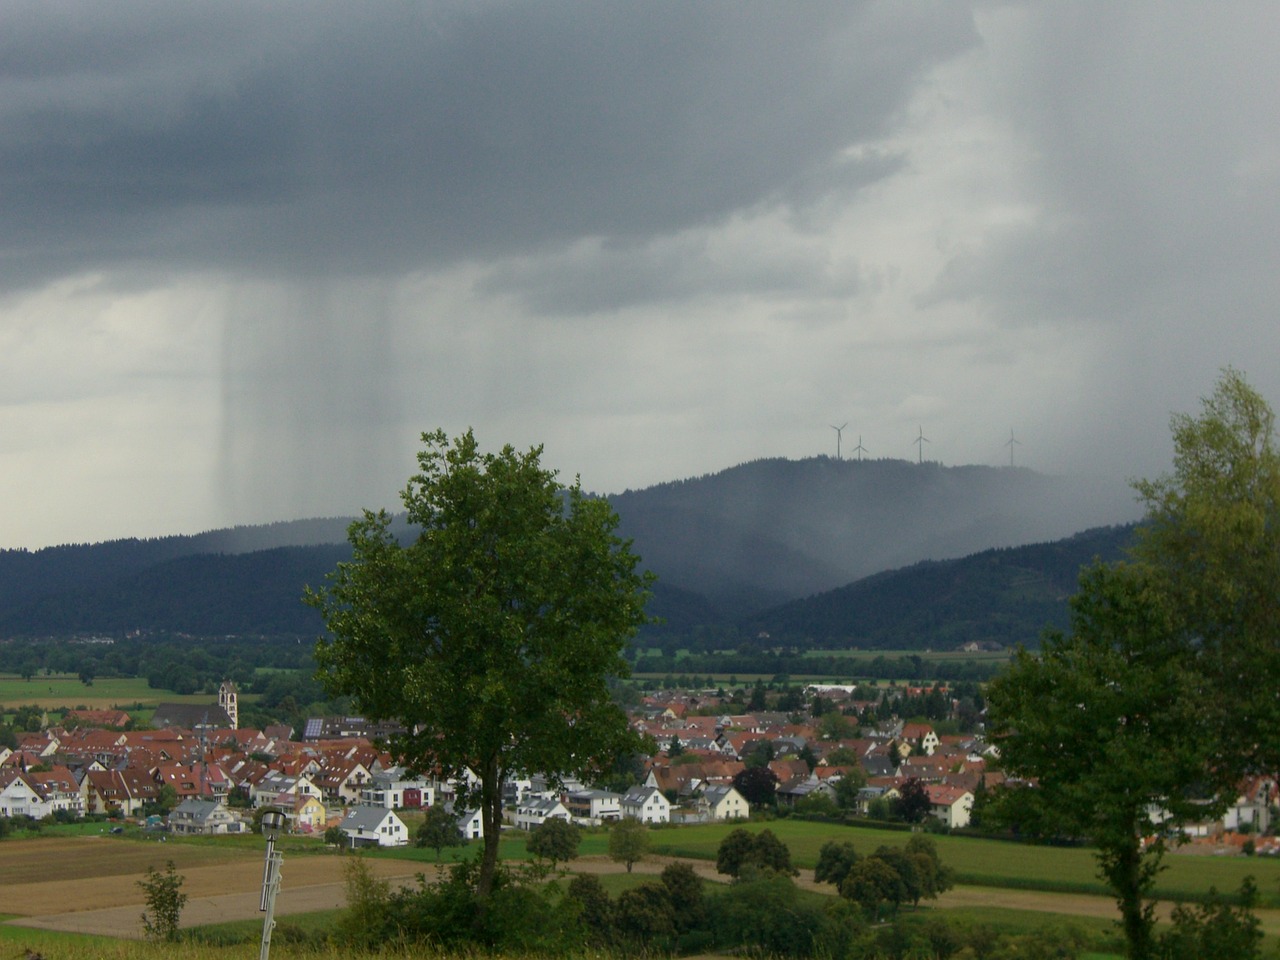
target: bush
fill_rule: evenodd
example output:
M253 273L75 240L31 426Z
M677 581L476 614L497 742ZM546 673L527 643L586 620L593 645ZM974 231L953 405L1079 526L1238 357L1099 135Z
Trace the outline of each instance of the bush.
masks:
M168 861L165 871L160 872L150 865L145 878L137 881L137 885L143 890L147 909L141 916L145 935L150 940L176 941L181 912L187 901L187 895L179 891L185 879L176 873L174 861Z
M748 867L769 869L783 874L794 875L798 872L792 865L789 848L771 830L766 829L754 834L741 827L730 832L721 843L718 849L716 865L717 872L727 874L736 878Z

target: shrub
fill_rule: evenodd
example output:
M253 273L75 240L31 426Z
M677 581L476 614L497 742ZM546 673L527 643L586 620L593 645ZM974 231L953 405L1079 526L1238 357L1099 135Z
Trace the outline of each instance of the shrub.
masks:
M147 908L141 916L144 932L148 939L163 941L176 941L181 912L188 898L180 889L185 879L176 873L174 861L169 861L164 872L156 871L153 866L149 866L145 878L136 882L143 891Z

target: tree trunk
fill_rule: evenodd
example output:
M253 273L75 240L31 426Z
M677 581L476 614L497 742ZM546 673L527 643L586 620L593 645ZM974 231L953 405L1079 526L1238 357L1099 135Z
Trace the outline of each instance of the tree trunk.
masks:
M1132 841L1106 852L1103 858L1103 870L1117 896L1117 902L1121 915L1121 923L1127 944L1126 955L1129 960L1154 960L1153 929L1154 920L1152 906L1144 903L1144 891L1151 879L1152 871L1144 865L1140 840L1135 833Z
M497 867L502 815L501 779L497 760L485 762L484 768L479 773L481 780L481 811L484 849L477 880L476 895L480 901L486 900L492 889Z

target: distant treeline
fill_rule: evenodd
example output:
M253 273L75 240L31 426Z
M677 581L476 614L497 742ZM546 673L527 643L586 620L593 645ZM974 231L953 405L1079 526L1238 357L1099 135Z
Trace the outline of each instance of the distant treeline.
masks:
M639 674L703 674L719 676L813 676L930 682L986 681L1006 666L1005 660L943 660L917 655L905 655L896 657L878 656L871 659L853 659L841 656L806 656L800 653L772 652L749 654L723 652L685 655L677 659L662 653L638 656L633 663L633 672Z

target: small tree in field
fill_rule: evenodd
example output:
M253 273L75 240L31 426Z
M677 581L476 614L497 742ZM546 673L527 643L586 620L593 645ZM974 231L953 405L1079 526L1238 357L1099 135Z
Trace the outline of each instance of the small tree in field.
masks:
M553 869L557 863L566 862L577 856L581 833L580 828L557 816L547 819L532 831L527 846L528 850L536 857L549 861Z
M443 847L461 846L464 842L461 836L454 816L439 805L433 805L427 809L424 820L419 826L415 836L415 845L434 849L439 863Z
M649 847L650 838L647 826L634 817L625 817L612 827L610 831L608 849L610 858L616 862L624 863L628 873L632 872L633 864L643 859Z
M136 882L144 892L147 909L141 916L145 934L148 939L170 942L176 940L181 912L189 897L180 890L185 878L176 873L174 861L169 861L163 873L149 865L146 877Z

